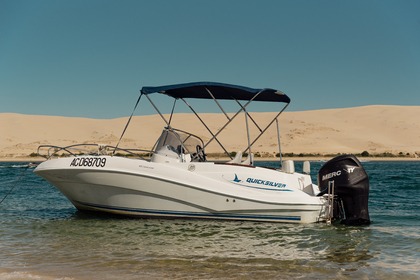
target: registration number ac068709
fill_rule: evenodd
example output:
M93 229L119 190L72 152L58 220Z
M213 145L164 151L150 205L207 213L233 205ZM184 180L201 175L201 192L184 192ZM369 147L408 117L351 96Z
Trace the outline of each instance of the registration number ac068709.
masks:
M70 166L79 167L105 167L106 163L106 158L100 157L75 157L70 164Z

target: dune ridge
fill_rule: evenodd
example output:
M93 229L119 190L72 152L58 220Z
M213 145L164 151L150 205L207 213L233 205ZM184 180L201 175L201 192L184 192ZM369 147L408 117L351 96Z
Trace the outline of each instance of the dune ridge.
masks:
M339 153L359 153L366 151L372 154L385 152L398 153L420 154L420 106L404 106L375 105L359 107L292 112L285 112L279 117L282 153L296 153L330 154ZM0 159L25 157L36 151L38 146L42 144L49 144L63 146L79 143L98 143L115 145L118 141L128 118L104 119L34 115L27 115L11 113L0 113ZM165 125L158 115L134 117L120 145L122 147L149 149L153 146ZM220 139L229 152L243 150L247 143L244 117L239 117L220 135ZM207 140L211 136L192 114L175 114L173 121L173 127L191 132ZM277 137L277 131L273 125L254 145L252 152L268 155L273 155L278 152ZM215 131L227 120L223 114L199 114L208 123L211 130ZM255 113L255 121L260 122L267 122L275 113ZM221 151L214 140L207 148L208 154ZM251 129L256 128L251 124Z

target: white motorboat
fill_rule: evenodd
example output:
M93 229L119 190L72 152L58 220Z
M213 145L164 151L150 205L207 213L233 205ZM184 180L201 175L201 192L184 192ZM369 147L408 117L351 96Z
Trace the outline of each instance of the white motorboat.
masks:
M345 224L369 225L368 200L369 185L367 175L357 158L351 155L340 156L326 163L318 174L319 186L313 183L310 176L309 162L305 162L302 173L296 172L293 161L282 161L281 156L278 118L290 102L290 98L283 92L269 88L257 89L220 83L201 82L157 87L143 87L135 107L145 97L164 121L165 126L156 144L149 150L124 149L119 147L119 142L114 147L95 144L84 144L62 147L43 145L38 148L38 153L48 158L33 171L44 178L58 189L80 210L96 211L142 217L197 218L305 223L340 221ZM271 125L278 127L279 169L254 166L252 147ZM242 150L249 156L242 158L242 151L232 156L218 138L221 131L227 128L238 115L245 115L247 146ZM204 128L212 136L206 141L191 133L174 128L171 122L178 101L184 103L202 123ZM215 102L227 119L217 131L212 131L192 106L188 103L188 99L202 99ZM252 102L271 102L285 104L269 123L262 126L256 122L248 108ZM162 114L150 97L154 94L162 94L172 98L174 102L169 118ZM206 158L205 149L214 140L230 158L227 162L210 161ZM235 114L227 114L221 100L235 104L239 108ZM257 127L257 137L251 137L249 121ZM94 147L94 151L79 153L82 146ZM64 152L68 153L67 157L56 156ZM122 137L131 120L132 114L124 130Z

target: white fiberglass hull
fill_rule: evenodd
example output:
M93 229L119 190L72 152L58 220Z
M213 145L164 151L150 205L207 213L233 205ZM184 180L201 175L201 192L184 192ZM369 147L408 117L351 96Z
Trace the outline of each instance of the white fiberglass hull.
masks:
M158 163L140 160L106 156L85 156L48 160L42 163L33 171L43 177L57 188L80 210L102 211L111 213L138 216L202 218L307 223L319 222L324 208L323 198L308 194L302 190L311 186L309 176L297 173L289 174L271 169L236 165L218 164L210 162L200 163Z

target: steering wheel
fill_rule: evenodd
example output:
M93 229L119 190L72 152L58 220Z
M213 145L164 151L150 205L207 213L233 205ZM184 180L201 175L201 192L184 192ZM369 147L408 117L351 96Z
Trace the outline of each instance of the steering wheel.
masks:
M199 145L197 145L196 148L196 154L195 152L192 156L192 161L205 162L206 160L206 156L204 152L204 149Z

